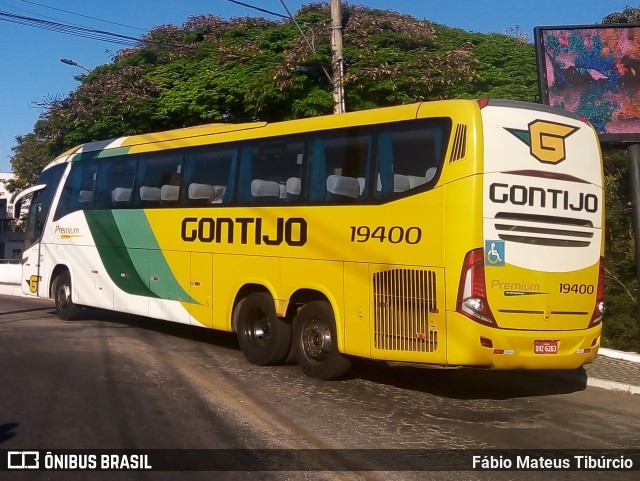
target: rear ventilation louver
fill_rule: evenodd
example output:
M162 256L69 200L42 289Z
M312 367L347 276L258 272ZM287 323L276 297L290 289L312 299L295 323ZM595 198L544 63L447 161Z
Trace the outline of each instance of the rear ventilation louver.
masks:
M394 269L387 271L375 273L373 277L374 299L374 324L375 347L382 350L432 352L436 350L438 343L437 332L434 328L430 328L429 313L437 313L436 292L436 276L434 271L407 269Z
M457 124L453 144L451 156L449 162L451 163L463 159L466 155L466 148L467 128L467 124Z
M590 245L594 235L592 223L588 220L574 219L552 216L526 214L506 213L497 213L493 223L499 238L506 241L534 245L564 247L586 247Z

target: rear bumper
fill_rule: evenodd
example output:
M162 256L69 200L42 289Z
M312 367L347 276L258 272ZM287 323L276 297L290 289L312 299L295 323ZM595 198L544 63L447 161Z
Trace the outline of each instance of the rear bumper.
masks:
M574 331L541 331L502 329L492 328L473 321L456 312L447 311L447 365L492 367L498 369L574 369L594 361L600 344L601 324L593 328ZM558 352L554 354L536 354L533 347L536 340L551 340L558 341ZM481 345L481 338L491 340L492 348Z

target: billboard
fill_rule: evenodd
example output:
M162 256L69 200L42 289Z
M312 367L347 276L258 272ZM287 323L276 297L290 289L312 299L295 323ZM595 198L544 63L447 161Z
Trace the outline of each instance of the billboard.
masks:
M561 108L586 117L594 126L602 142L640 142L640 25L618 25L535 27L534 33L537 55L541 102L545 104Z

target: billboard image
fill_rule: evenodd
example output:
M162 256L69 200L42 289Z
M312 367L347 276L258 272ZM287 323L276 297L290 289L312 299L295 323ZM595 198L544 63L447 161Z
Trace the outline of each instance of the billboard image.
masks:
M545 104L561 108L586 117L595 127L601 141L606 142L640 142L640 25L620 25L538 27L534 30L537 53L541 100Z

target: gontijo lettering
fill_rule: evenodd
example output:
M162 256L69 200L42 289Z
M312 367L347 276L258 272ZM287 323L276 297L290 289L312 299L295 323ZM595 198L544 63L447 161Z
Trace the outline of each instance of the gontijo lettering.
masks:
M495 203L509 203L515 205L525 205L575 211L583 211L594 213L598 211L599 205L597 196L593 194L575 193L566 190L524 186L522 185L510 185L503 183L494 183L490 185L489 193L490 200Z
M223 217L218 218L208 217L187 217L182 220L181 227L181 238L186 242L224 243L231 244L235 243L248 244L277 246L284 243L290 246L304 246L307 241L307 221L302 218L289 218L277 217L274 226L266 227L262 218L242 217L233 218Z

